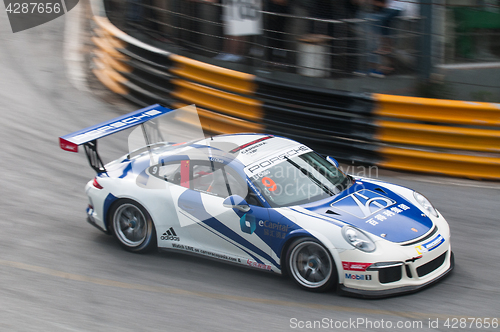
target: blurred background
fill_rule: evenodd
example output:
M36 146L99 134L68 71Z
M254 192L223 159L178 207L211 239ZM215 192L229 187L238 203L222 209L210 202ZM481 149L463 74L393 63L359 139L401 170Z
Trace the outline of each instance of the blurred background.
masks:
M384 4L328 3L298 2L260 3L240 1L245 25L233 24L221 3L185 1L126 1L106 2L81 0L70 12L43 25L13 34L6 14L0 12L0 208L0 331L291 331L291 319L310 321L326 319L341 322L359 319L424 324L419 331L437 331L427 322L439 320L440 331L446 321L474 318L498 322L500 254L498 250L500 205L499 104L474 102L470 100L498 102L498 2L409 3L401 13L383 10ZM75 154L60 150L57 137L119 116L158 101L172 107L196 104L203 127L213 132L252 131L284 134L343 160L342 168L351 174L366 175L414 189L425 194L449 221L457 267L451 276L434 287L412 295L372 301L306 292L279 276L178 253L135 254L123 251L117 242L85 221L88 199L83 188L95 175L82 152ZM99 151L106 161L127 152L127 135L117 134L100 141ZM467 102L405 97L404 95L462 99ZM488 330L467 321L467 330ZM373 331L371 327L361 326L350 331ZM381 21L389 16L389 25Z
M125 1L105 0L106 15L114 25L143 42L206 62L269 78L292 83L299 83L358 92L380 92L427 97L496 102L500 101L500 5L498 0L242 0L129 0ZM386 79L377 83L366 78L371 77Z

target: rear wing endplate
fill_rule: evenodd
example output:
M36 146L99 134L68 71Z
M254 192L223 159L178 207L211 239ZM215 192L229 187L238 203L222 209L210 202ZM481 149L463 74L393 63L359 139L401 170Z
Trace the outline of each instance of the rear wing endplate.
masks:
M72 152L78 152L78 146L83 145L91 167L98 173L106 172L102 161L97 151L97 140L99 139L136 126L163 115L174 110L156 104L147 107L90 127L83 129L67 135L59 137L59 141L60 147L64 150Z

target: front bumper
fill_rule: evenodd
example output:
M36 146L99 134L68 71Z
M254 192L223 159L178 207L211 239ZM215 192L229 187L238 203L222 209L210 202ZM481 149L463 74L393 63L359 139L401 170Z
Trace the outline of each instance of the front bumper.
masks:
M416 292L422 289L430 286L440 281L449 275L452 271L454 267L454 255L451 251L450 258L450 264L449 268L440 275L422 284L416 285L405 286L394 288L382 290L364 290L352 288L347 287L341 284L338 288L338 293L341 295L363 298L383 298L398 295L408 294Z

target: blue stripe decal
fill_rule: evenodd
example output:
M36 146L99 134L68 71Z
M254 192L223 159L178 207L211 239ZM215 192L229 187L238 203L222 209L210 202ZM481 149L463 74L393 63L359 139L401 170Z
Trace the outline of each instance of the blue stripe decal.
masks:
M268 254L245 239L236 233L210 214L204 209L200 193L192 190L186 190L179 198L178 206L187 205L197 206L198 208L191 210L184 210L185 212L190 214L208 226L240 244L251 251L264 258L279 268L279 264Z
M243 248L239 246L233 242L230 241L218 234L213 230L206 226L201 223L196 223L199 225L209 231L218 236L222 239L234 245L249 255L258 263L264 264L264 262L254 255Z
M321 219L321 220L337 225L335 226L343 227L345 223L342 222L333 218L326 218L320 215L312 216L294 208L291 208L289 209L300 214L302 214L312 218Z
M102 219L105 226L108 231L109 229L109 228L107 224L107 218L106 218L108 211L110 207L117 199L117 197L116 197L110 193L109 193L107 197L105 198L103 208L103 214Z
M132 172L132 163L128 162L130 163L122 170L122 174L119 176L117 177L120 178L125 178L128 174L131 170Z

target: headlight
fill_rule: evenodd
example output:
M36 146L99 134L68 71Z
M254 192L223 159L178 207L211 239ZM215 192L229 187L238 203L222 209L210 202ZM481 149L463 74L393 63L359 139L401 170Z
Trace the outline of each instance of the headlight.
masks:
M356 248L365 252L370 252L375 251L376 247L373 241L369 237L359 230L351 226L345 225L342 229L342 234L346 241Z
M438 217L438 215L437 211L426 197L419 193L415 191L414 194L414 196L417 202L430 214L435 217Z

